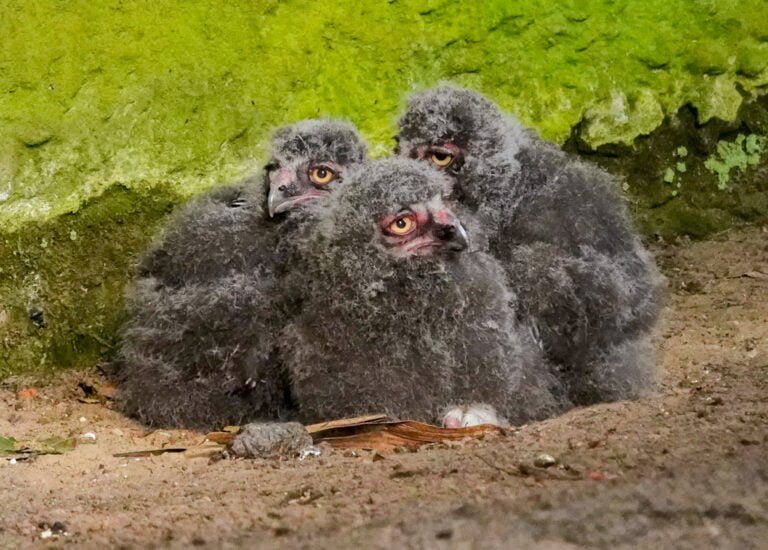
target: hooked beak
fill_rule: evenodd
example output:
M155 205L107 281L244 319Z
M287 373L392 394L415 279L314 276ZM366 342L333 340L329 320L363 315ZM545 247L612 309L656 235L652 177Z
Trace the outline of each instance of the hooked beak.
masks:
M307 189L303 191L297 188L293 180L294 177L291 169L282 169L270 176L269 189L267 204L269 216L273 217L278 214L289 211L300 204L323 196L323 192L312 188Z
M309 201L315 200L323 196L323 191L309 190L303 194L296 196L287 196L285 192L270 188L268 199L268 211L271 218L278 214L291 210L299 205Z
M465 250L469 247L469 237L465 229L458 219L454 219L453 223L447 224L438 224L437 228L435 232L437 238L444 243L445 249L454 252L459 252Z
M283 192L278 190L271 186L268 197L268 208L269 216L273 217L277 214L288 210L291 206L291 198L285 196Z

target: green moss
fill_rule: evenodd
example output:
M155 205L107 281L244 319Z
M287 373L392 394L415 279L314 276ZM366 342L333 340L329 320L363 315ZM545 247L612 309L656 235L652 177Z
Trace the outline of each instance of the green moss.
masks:
M0 148L0 228L10 232L33 220L42 221L78 209L83 202L116 184L139 190L168 185L184 197L250 170L262 156L269 128L289 121L319 115L345 116L355 121L372 140L377 155L390 150L394 119L408 91L447 79L481 89L552 140L563 141L581 121L583 138L592 148L607 143L630 143L639 135L649 133L684 103L694 104L702 119L731 119L742 102L737 86L750 93L767 84L768 5L761 0L722 0L718 2L620 1L587 0L563 2L424 0L377 2L206 0L155 2L6 0L0 19L0 132L7 140Z
M718 176L718 188L722 190L727 189L732 170L736 169L743 172L747 167L757 165L760 161L761 154L766 144L766 137L753 134L745 135L739 134L734 141L720 141L717 145L717 152L708 158L704 163L706 168Z
M77 215L63 215L53 222L28 225L24 230L4 236L0 241L0 379L10 373L59 367L91 365L110 350L119 320L125 285L137 254L145 247L154 227L178 200L177 195L155 191L147 195L117 185L100 197L87 203Z
M715 119L700 125L695 109L689 106L681 108L650 135L637 138L631 148L613 145L600 147L597 151L585 151L577 133L565 144L567 149L584 154L621 178L626 184L624 188L643 233L670 238L683 234L699 238L744 222L768 223L768 155L760 155L766 141L758 136L768 130L768 95L757 99L743 104L734 121L726 122ZM721 189L719 174L712 171L713 166L729 177L727 190Z

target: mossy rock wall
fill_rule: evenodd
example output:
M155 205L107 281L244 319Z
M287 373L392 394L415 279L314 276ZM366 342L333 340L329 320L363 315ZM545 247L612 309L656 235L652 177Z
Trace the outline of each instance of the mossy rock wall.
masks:
M173 205L205 189L258 169L272 127L306 117L339 116L355 122L370 141L376 156L391 150L395 119L407 93L446 80L479 89L547 137L595 159L623 176L642 228L649 233L706 233L742 219L765 219L764 123L754 123L753 113L765 113L765 104L755 100L768 83L768 4L762 0L733 0L427 1L163 0L159 1L4 0L0 10L0 376L25 370L91 364L110 352L131 264ZM677 169L681 159L664 157L700 134L708 136L700 147L692 147L685 173Z

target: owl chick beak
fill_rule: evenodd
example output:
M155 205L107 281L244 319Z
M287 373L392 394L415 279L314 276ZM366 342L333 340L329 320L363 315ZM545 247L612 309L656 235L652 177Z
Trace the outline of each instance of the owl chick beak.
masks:
M433 230L434 237L441 243L445 250L453 252L459 252L465 250L469 247L469 236L457 216L447 209L442 209L435 212L434 217L435 224Z
M436 223L435 227L434 234L437 239L443 243L445 250L453 252L460 252L469 248L469 237L463 225L456 219L453 223L447 224Z
M286 168L278 171L270 177L269 191L267 204L270 217L290 210L302 203L321 197L323 192L312 188L304 189L300 189L294 180L295 176L292 170Z

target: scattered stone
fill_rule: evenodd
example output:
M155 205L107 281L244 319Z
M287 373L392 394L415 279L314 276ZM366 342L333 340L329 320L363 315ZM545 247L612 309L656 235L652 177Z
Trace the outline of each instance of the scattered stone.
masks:
M228 446L228 450L235 456L247 458L291 457L300 456L303 452L314 448L312 438L301 423L293 422L281 423L269 422L263 423L253 423L243 426L240 432L232 440Z
M295 490L285 493L284 504L291 504L295 503L301 505L305 505L315 501L323 496L323 493L308 485L306 485Z
M319 457L322 453L321 449L315 446L311 446L301 450L299 454L299 460L303 460L309 457Z
M534 460L533 464L537 467L543 468L547 468L553 466L557 464L557 459L551 455L544 453L537 456Z
M62 522L57 521L50 525L48 522L40 522L37 527L42 530L40 533L40 538L45 539L62 536L67 536L70 534L67 529L66 525Z

